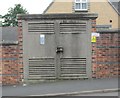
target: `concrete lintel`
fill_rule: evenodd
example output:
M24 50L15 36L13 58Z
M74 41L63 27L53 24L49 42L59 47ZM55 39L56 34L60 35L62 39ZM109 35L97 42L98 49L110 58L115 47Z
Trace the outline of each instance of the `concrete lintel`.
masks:
M120 33L120 29L107 29L105 30L97 30L98 33Z
M77 14L19 14L18 16L18 20L35 20L39 19L40 20L48 20L61 19L96 19L98 16L98 14L94 13L79 13Z

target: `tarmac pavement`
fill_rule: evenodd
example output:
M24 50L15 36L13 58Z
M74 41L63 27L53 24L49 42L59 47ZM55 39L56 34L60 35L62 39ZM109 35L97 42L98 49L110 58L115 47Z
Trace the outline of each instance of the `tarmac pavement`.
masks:
M112 89L114 90L118 90L119 86L118 88L118 78L108 78L106 79L94 79L78 80L65 80L56 82L48 83L43 83L31 85L27 85L21 86L23 85L13 86L3 86L2 89L2 96L41 96L50 95L63 94L68 93L68 94L76 92L91 91L97 91L106 89L108 90Z

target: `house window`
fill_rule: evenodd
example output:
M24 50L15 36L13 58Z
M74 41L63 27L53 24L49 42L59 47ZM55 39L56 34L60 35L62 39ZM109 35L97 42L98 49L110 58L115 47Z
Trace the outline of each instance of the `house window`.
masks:
M88 8L88 0L75 0L75 10L78 11L86 11Z

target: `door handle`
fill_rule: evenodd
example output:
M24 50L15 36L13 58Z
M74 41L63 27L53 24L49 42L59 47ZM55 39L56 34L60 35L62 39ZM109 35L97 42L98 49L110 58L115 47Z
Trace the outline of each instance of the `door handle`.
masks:
M62 46L58 46L56 50L56 54L57 53L63 52L63 47Z

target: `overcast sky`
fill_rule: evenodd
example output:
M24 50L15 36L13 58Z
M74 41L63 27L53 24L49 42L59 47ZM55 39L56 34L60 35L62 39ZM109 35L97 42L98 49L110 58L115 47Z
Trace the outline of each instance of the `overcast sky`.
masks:
M14 7L15 4L20 4L24 7L22 8L26 8L27 11L31 14L41 14L47 7L52 1L53 0L0 0L0 15L4 15L9 11L7 10L11 7Z
M27 11L31 14L41 14L48 6L52 1L53 0L0 0L0 15L4 15L8 12L8 8L13 7L14 7L15 4L19 4L20 3L23 7L27 9ZM66 2L67 1L68 2L72 0L57 0L61 2ZM105 0L92 0L94 2L96 1L99 2L97 1L101 2ZM112 1L116 2L120 1L120 0L109 0Z

